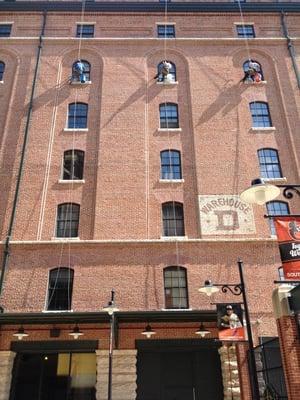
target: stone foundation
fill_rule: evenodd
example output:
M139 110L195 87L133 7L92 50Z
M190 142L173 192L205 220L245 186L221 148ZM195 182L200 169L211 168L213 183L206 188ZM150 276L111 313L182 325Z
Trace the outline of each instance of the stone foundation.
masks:
M15 354L15 353L8 351L0 351L0 400L9 400L11 381L12 375L12 371Z
M136 360L137 350L114 350L113 357L112 392L112 398L115 400L135 400L136 396L136 381L137 377L136 368ZM96 350L97 360L97 372L96 395L97 400L107 400L108 382L108 350Z
M223 345L219 350L220 355L222 372L224 392L224 400L241 400L241 394L239 378L238 365L235 345Z

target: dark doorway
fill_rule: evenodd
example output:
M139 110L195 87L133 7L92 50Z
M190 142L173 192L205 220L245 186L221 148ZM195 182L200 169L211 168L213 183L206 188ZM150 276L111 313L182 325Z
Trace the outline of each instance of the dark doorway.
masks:
M96 357L95 353L18 353L15 360L13 383L11 393L11 400L95 400L96 366Z
M223 391L220 358L218 352L219 343L211 340L202 339L204 340L172 340L137 341L138 354L137 365L137 400L223 400Z

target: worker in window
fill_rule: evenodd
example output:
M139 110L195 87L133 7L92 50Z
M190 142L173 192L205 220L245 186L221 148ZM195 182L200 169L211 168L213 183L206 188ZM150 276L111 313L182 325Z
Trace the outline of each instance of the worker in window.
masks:
M158 80L158 82L163 82L168 79L167 78L169 74L172 67L172 64L170 63L166 60L165 60L159 65L159 69L158 74L153 78Z
M85 74L85 67L81 60L78 60L75 64L74 62L72 74L73 79L75 79L81 82L81 83L85 83L86 82L86 78L84 72Z
M244 72L244 76L241 81L241 82L245 83L249 83L256 82L256 83L261 82L262 78L260 66L259 64L255 62L250 60Z

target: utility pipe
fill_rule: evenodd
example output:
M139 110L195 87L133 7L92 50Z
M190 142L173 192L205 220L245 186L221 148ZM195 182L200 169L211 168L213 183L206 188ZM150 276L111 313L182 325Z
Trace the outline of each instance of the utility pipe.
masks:
M0 297L3 290L4 280L6 272L8 265L8 261L10 254L10 242L12 234L15 221L16 215L17 206L19 198L20 186L23 174L23 169L29 135L31 118L33 107L33 103L39 66L40 62L41 53L43 45L43 39L45 31L47 11L43 11L43 19L41 32L39 38L39 42L32 86L27 116L25 128L23 144L22 146L20 162L18 172L15 190L11 215L8 229L3 252L3 257L1 269L0 282Z
M285 14L282 10L281 13L281 23L284 35L287 40L287 46L292 62L297 81L298 87L300 90L300 72L298 67L296 58L295 49L290 37L289 36L288 30L285 19Z

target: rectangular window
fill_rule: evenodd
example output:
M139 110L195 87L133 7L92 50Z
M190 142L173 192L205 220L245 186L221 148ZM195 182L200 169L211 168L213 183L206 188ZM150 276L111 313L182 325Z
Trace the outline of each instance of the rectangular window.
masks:
M47 309L52 311L57 310L70 310L71 308L72 297L73 283L73 279L74 273L72 269L66 268L57 268L50 271L49 277L48 290Z
M169 267L164 270L164 275L165 297L165 308L170 309L177 309L188 308L188 301L187 284L186 269L179 267Z
M268 215L289 215L290 213L288 203L280 201L273 201L266 203L266 204ZM273 219L269 219L269 223L272 236L276 236L276 231Z
M88 25L78 24L77 26L76 37L89 38L95 37L94 36L94 25Z
M158 25L157 28L158 38L175 38L175 26L173 25Z
M10 24L0 24L0 37L9 37L11 33L11 31L12 25Z
M255 34L254 27L253 25L236 25L237 36L240 38L255 38Z

